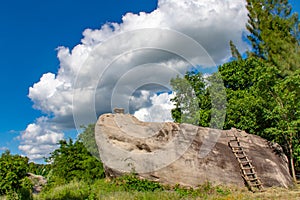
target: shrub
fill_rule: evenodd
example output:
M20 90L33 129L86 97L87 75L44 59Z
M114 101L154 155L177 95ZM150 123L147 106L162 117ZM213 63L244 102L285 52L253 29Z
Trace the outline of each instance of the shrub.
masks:
M36 199L55 200L75 200L88 199L91 194L90 185L83 181L71 181L70 183L50 188L49 190L43 190L36 198Z
M28 158L17 155L11 155L9 151L5 151L1 156L0 161L0 195L7 195L7 199L32 199L32 184L30 180L26 177L26 175L28 168Z
M54 151L47 160L52 162L51 167L52 170L49 172L50 176L49 175L50 182L52 181L59 180L63 182L67 183L75 179L79 180L90 181L105 177L102 163L93 156L91 154L85 147L82 142L79 141L73 142L70 138L68 142L63 140L59 142L60 147Z
M144 191L142 192L149 191L155 191L159 190L159 191L163 190L163 186L156 182L150 181L146 179L142 179L138 178L135 174L131 173L133 174L128 174L118 178L115 181L116 184L121 186L125 188L126 191Z

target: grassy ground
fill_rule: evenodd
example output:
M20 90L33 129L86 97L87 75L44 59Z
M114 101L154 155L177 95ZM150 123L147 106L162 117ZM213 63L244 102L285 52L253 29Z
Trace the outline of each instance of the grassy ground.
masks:
M222 200L295 200L300 200L300 184L298 184L293 188L288 189L280 188L269 188L262 192L258 192L254 193L249 191L245 188L230 187L220 186L214 187L209 184L202 185L198 190L188 190L180 187L174 188L168 188L167 190L143 191L129 190L121 185L111 183L105 180L99 180L92 184L88 184L80 181L74 181L68 184L50 188L46 191L34 196L35 200L87 200L103 199L104 200L166 200L193 199ZM5 197L0 197L0 200L5 199Z
M197 190L187 190L183 188L169 188L169 190L157 190L153 192L149 191L138 191L132 190L126 191L124 187L108 183L104 180L100 180L89 186L82 182L73 182L66 185L55 187L44 193L35 196L34 199L45 200L56 199L54 200L70 199L74 200L85 199L90 200L94 199L123 200L173 200L186 199L229 200L270 200L274 199L291 200L300 200L300 187L299 183L295 188L288 189L280 188L269 188L262 192L258 192L254 193L249 191L245 188L228 187L222 186L213 187L208 184L202 186Z
M272 199L289 200L300 200L300 184L298 184L293 188L289 189L279 188L268 188L265 192L259 193L255 193L251 195L254 199L268 200Z

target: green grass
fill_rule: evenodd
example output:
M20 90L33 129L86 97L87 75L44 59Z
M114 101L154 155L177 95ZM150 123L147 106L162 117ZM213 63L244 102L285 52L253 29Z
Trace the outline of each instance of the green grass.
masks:
M196 189L186 188L176 185L175 187L163 186L157 183L141 179L131 175L128 175L111 181L104 179L100 179L92 183L89 183L81 181L73 181L67 184L61 185L55 185L46 189L39 194L34 196L34 199L49 200L60 200L67 199L74 200L85 199L89 200L100 199L135 199L139 200L163 199L169 200L186 199L196 199L200 197L206 199L210 196L213 195L217 197L225 197L231 194L230 189L225 187L214 187L208 183L205 184Z
M192 199L223 200L258 200L281 199L300 199L300 186L298 185L294 188L289 189L279 188L270 188L263 192L252 193L245 188L239 188L235 186L213 186L208 182L200 186L196 189L187 188L177 185L173 187L169 186L162 186L146 180L141 180L131 175L129 175L111 181L106 179L101 179L97 180L92 183L88 183L83 181L73 181L67 184L59 185L55 185L47 188L38 195L34 195L34 199L39 200L93 200L105 199L124 200L154 200L158 199L167 200Z

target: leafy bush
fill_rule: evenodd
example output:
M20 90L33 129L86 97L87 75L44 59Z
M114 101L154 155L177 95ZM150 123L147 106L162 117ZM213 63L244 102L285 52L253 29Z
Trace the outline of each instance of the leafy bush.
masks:
M146 179L142 179L138 178L135 174L127 174L129 175L125 175L116 179L115 182L116 184L121 186L125 188L126 191L144 191L142 192L149 191L155 191L159 190L160 191L164 189L163 186L156 182L150 181Z
M90 199L89 196L91 196L90 187L86 182L82 181L72 181L69 183L64 185L53 187L50 189L46 191L45 190L36 197L36 199L54 200L73 200Z
M135 191L125 191L125 187L115 184L115 181L110 181L103 179L100 179L91 184L83 181L71 181L70 183L52 188L47 191L42 191L39 195L35 196L35 199L40 200L66 200L70 199L75 200L83 199L85 200L108 199L134 200L147 199L161 199L166 200L170 199L175 200L180 199L179 195L176 193L168 191L154 191L156 192L149 191L145 192Z
M59 141L60 147L54 151L48 159L48 161L52 162L51 167L52 170L49 173L49 180L51 184L55 184L54 182L58 181L62 183L67 183L75 179L79 180L90 181L105 177L102 163L93 156L91 154L85 147L82 142L79 141L73 142L70 138L68 142L64 140Z
M31 192L32 188L32 184L30 180L26 177L26 175L28 168L28 158L17 155L11 155L9 151L5 151L1 156L0 161L0 195L7 195L8 200L9 199L25 199L27 200L32 198L32 194Z

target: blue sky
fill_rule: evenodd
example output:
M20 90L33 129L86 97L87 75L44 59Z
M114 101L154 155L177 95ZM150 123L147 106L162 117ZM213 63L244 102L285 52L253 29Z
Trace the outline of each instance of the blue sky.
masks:
M38 110L32 108L33 102L28 98L29 88L39 81L43 74L49 72L56 74L60 67L60 62L57 58L58 51L55 49L60 46L68 47L70 49L81 43L82 35L85 29L99 29L108 22L115 22L119 24L123 23L122 16L129 12L137 14L142 11L148 13L157 9L157 0L87 0L83 1L77 0L56 0L46 1L30 0L24 1L19 0L15 1L6 1L1 4L0 11L0 43L2 48L0 50L2 75L0 81L0 85L2 93L0 105L1 112L0 113L1 124L0 129L0 148L7 147L14 153L26 154L18 149L21 140L15 138L27 128L28 124L34 123L37 119L43 115L43 109ZM167 19L168 23L160 22L162 24L183 32L192 37L194 33L184 32L186 27L184 22L178 22L181 18L176 19L176 12L167 12L162 5L160 12L165 12L174 18ZM143 19L141 16L131 18L128 14L127 22L133 24L137 23L138 18ZM300 7L299 2L292 0L291 2L295 11L300 12ZM217 60L222 60L223 53L217 52L214 58ZM232 38L226 38L223 46L227 45L227 40ZM233 40L240 40L238 34ZM212 30L218 30L218 24ZM191 10L185 14L195 13ZM202 40L195 35L196 40ZM237 45L242 47L242 42ZM214 53L212 48L209 53ZM149 95L146 92L141 95ZM155 18L155 13L151 18ZM147 18L149 23L152 21ZM239 29L236 33L240 33Z
M18 135L20 131L25 130L26 126L40 116L40 111L32 109L32 103L27 96L29 87L39 80L42 74L49 72L57 72L59 63L57 59L57 52L55 49L59 46L66 46L71 48L80 42L83 30L87 28L98 28L106 22L120 22L123 15L129 12L137 13L141 11L149 12L155 9L157 5L157 1L153 0L132 0L128 1L112 0L107 1L99 0L53 0L49 1L29 0L26 1L19 0L15 1L6 1L1 3L0 10L0 43L2 48L0 48L2 76L0 80L0 88L2 93L0 103L1 110L0 115L1 122L0 131L0 146L10 147L12 152L19 152L17 149L17 140L12 139Z

